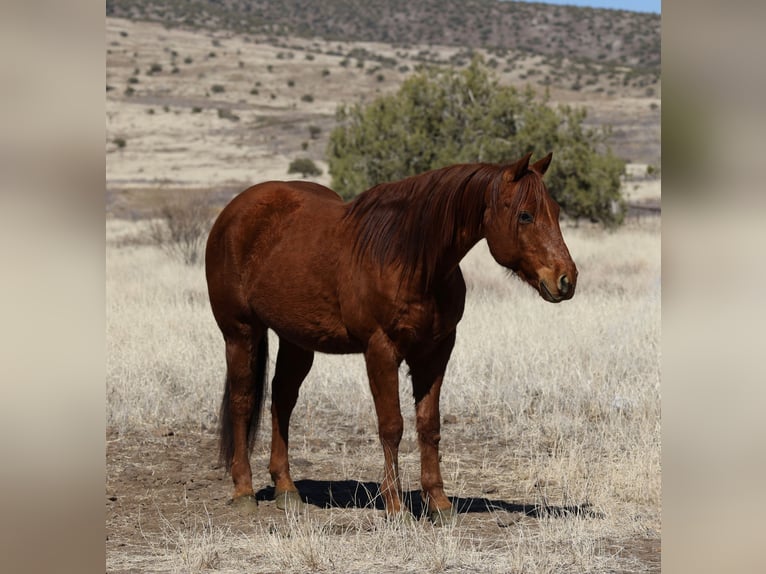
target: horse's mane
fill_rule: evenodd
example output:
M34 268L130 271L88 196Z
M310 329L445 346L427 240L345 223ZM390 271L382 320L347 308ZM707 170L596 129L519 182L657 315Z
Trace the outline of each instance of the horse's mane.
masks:
M429 289L438 269L440 256L452 247L457 246L461 233L480 234L486 207L485 192L490 187L491 207L495 208L504 180L504 173L510 165L492 164L461 164L431 171L395 182L379 184L359 195L349 206L344 220L351 222L356 232L353 248L357 257L366 258L380 265L397 264L401 266L404 278L412 278L420 269L423 288ZM531 178L525 176L519 183L526 193L515 193L512 209L515 214L525 195L539 186L530 183Z

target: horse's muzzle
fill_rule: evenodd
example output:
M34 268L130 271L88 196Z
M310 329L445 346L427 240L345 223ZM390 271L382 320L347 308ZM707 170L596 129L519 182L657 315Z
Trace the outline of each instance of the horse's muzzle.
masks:
M539 290L540 294L545 300L553 303L557 303L567 299L571 299L574 294L575 288L575 284L568 274L565 273L559 276L556 285L556 292L552 291L544 279L539 280ZM576 280L576 271L574 280Z

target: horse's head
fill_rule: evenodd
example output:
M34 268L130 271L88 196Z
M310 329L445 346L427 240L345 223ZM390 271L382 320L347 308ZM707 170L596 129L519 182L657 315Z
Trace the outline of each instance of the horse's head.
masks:
M487 198L483 224L490 251L497 262L512 270L538 291L547 302L559 302L574 296L578 272L562 236L559 224L559 206L550 196L542 180L552 158L551 154L529 166L531 153L504 170L496 185L487 190Z

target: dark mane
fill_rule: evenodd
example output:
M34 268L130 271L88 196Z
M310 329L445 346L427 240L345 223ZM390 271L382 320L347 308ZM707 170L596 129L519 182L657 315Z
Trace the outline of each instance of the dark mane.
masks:
M359 195L349 206L345 219L351 222L356 231L356 239L353 247L357 257L365 257L382 266L391 263L400 264L404 277L411 279L420 269L424 289L428 289L438 269L440 255L456 245L462 232L474 236L481 231L484 212L486 208L485 193L488 188L492 190L490 197L494 208L503 185L504 173L508 165L492 164L464 164L442 168L396 182L380 184ZM540 177L528 171L521 183L527 192L539 187L531 183L530 174L540 182ZM524 197L515 196L516 212Z

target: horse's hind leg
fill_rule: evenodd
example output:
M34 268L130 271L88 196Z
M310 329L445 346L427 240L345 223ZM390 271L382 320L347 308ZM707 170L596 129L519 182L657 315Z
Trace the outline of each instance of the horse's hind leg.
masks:
M252 472L249 459L258 426L265 385L266 365L268 360L267 331L262 326L240 325L235 329L228 329L225 334L227 371L226 388L221 406L220 425L220 456L226 467L230 468L234 487L233 501L240 503L253 500Z
M276 364L275 374L272 384L272 440L269 470L275 485L275 494L277 507L283 509L296 506L301 502L295 485L290 475L288 455L289 429L290 416L297 401L300 386L312 366L314 353L294 345L281 338Z

